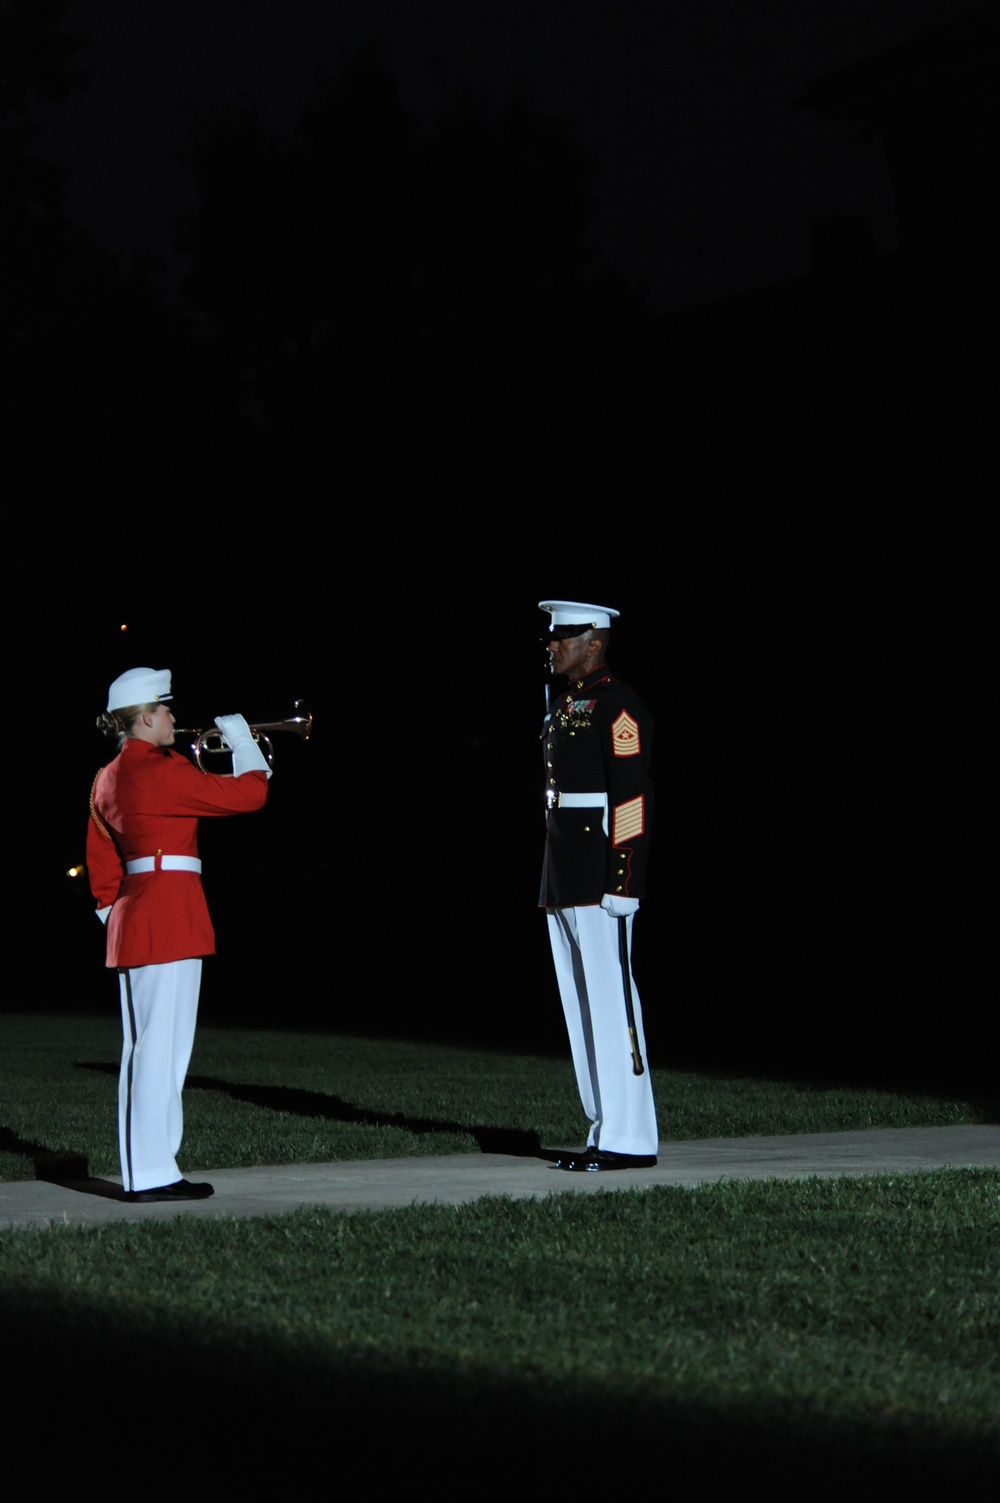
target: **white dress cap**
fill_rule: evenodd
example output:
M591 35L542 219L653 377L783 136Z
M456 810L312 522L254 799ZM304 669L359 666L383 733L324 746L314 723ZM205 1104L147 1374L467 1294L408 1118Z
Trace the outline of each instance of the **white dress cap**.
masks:
M119 709L162 701L172 698L170 669L156 670L144 666L126 671L110 685L107 709L108 714Z
M599 627L610 628L612 618L618 617L620 612L610 607L578 602L558 600L538 602L539 609L551 613L550 630L565 625L579 625L585 629L589 627Z

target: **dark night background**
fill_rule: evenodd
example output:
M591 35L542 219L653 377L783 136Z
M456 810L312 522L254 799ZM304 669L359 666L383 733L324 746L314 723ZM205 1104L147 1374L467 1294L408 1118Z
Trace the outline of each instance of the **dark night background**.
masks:
M635 936L652 1063L982 1091L992 1088L992 883L992 591L987 539L994 501L996 6L924 3L701 5L686 19L659 5L68 4L3 0L0 111L7 398L5 456L10 804L29 966L5 988L8 1009L117 1007L89 894L64 874L82 856L88 785L109 746L92 728L112 677L139 663L172 668L179 722L199 725L236 708L253 720L283 719L302 696L316 715L311 744L279 737L268 808L251 819L202 823L202 850L220 954L206 966L202 1020L378 1031L562 1051L564 1043L538 895L543 596L599 600L621 610L611 661L654 711L658 821L650 893Z

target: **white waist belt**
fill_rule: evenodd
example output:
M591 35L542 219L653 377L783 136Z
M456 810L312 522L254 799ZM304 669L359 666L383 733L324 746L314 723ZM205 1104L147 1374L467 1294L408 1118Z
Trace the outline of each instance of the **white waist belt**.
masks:
M558 807L601 807L607 809L607 794L602 792L588 793L572 793L562 792L557 795L555 802Z
M157 869L157 863L160 870L173 870L200 873L202 868L201 859L184 856L162 854L157 857L152 856L134 859L126 863L127 874L131 875L152 872Z

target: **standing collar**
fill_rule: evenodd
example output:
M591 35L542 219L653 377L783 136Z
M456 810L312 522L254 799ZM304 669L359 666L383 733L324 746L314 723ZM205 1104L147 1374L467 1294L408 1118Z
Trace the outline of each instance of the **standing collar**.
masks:
M612 676L607 663L603 663L582 677L569 677L568 685L571 690L585 691L593 689L606 682L610 682Z

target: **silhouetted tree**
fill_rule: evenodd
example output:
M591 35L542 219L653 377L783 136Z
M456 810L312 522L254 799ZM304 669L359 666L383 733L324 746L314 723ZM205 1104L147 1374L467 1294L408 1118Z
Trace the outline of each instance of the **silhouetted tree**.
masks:
M0 9L0 242L4 247L6 267L0 286L0 320L7 343L7 370L15 379L12 434L19 434L45 392L59 316L51 291L65 284L76 268L79 253L65 207L68 170L35 154L35 148L41 129L37 113L42 104L64 101L86 78L73 62L83 47L83 38L60 29L69 6L61 0L5 0Z
M228 471L226 454L246 444L246 435L235 435L213 387L210 352L199 347L194 322L170 302L151 270L126 265L73 222L66 205L69 170L37 153L41 106L57 104L89 81L81 64L88 38L68 28L73 7L62 0L5 0L0 12L0 232L7 257L0 307L12 393L5 412L7 481L18 501L14 527L29 542L40 536L57 554L49 568L64 566L78 580L84 559L109 575L122 532L132 539L143 529L143 502L186 495L207 476ZM103 520L125 500L130 508L114 528L102 527Z
M557 465L582 462L573 445L600 420L605 429L627 411L628 376L644 319L642 299L601 269L590 235L597 206L597 169L567 123L542 115L525 95L492 112L471 96L448 101L426 122L404 109L396 81L376 50L348 56L336 78L322 78L288 139L266 131L250 105L200 125L188 153L200 204L179 226L180 245L190 261L184 294L212 327L247 406L291 466L366 467L369 454L397 452L401 470L411 470L418 455L426 478L523 471L529 463L541 486Z

